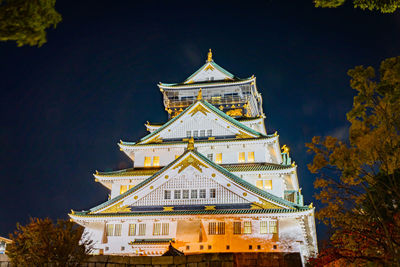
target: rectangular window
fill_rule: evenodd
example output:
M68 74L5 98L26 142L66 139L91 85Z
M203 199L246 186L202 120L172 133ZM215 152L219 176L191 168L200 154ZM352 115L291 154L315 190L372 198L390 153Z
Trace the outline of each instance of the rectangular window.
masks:
M140 236L144 236L146 233L146 224L142 223L140 224L139 225L139 231L138 235Z
M212 136L212 129L208 129L210 130L207 130L207 136Z
M169 223L162 223L162 235L169 235Z
M211 161L213 161L213 154L207 154L207 158Z
M238 161L240 163L244 163L245 161L245 152L239 152L239 156Z
M182 190L182 198L185 199L189 199L189 190Z
M217 230L216 227L216 222L210 222L209 225L209 233L207 234L212 235L216 235L217 232L215 231Z
M265 180L264 183L264 188L266 189L270 189L271 191L272 187L272 180Z
M277 221L270 221L269 224L269 233L277 233Z
M199 198L206 198L206 189L200 189L199 196Z
M216 157L215 161L217 164L221 164L222 162L222 153L216 153Z
M196 138L198 137L198 130L194 130L196 131L193 131L193 137Z
M159 162L159 156L154 156L153 159L153 166L159 166L160 165Z
M191 190L191 197L192 199L196 199L197 197L197 190Z
M112 224L107 224L106 227L106 235L109 236L113 236L114 232L114 225Z
M251 223L250 221L246 221L244 222L244 226L243 233L246 234L251 234L252 230L251 227Z
M247 161L250 162L254 162L255 158L254 160L254 152L248 152L248 157Z
M205 135L205 130L200 130L200 137L204 137Z
M161 223L154 223L153 226L153 235L161 235Z
M256 186L261 189L263 189L263 180L257 180L256 182Z
M121 236L121 234L122 224L115 224L114 235L115 236Z
M144 167L150 167L151 165L151 157L145 157L144 162Z
M120 194L122 194L126 192L127 190L127 186L125 185L121 185L120 188Z
M134 187L134 185L129 185L128 189L130 189Z
M181 190L174 190L174 199L181 199Z
M191 136L191 131L186 131L186 135L189 139Z
M165 190L164 193L164 199L171 199L171 191L169 190Z
M129 224L129 229L128 234L129 236L133 236L136 235L136 224Z
M267 234L268 232L268 230L267 221L260 221L260 234Z
M175 159L176 159L181 155L175 155Z
M234 234L241 234L241 222L234 222L233 227L234 225L233 229L234 227L233 231L234 229Z
M217 231L218 229L218 234L220 235L224 235L225 233L225 222L218 222L218 227Z
M210 189L210 198L216 198L216 189Z

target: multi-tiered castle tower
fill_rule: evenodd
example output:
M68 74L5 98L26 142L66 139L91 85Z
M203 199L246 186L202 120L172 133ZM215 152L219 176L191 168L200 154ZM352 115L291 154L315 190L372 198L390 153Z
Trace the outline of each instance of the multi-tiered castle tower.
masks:
M95 172L95 180L111 190L110 200L83 212L72 211L69 215L72 220L85 227L86 232L96 242L96 252L107 254L162 255L170 243L185 254L215 252L299 252L305 258L316 255L317 249L314 209L312 205L304 206L296 171L297 167L291 160L288 147L283 146L281 152L278 133L267 134L264 123L265 117L262 108L262 98L256 87L256 78L239 79L215 63L210 49L206 63L183 83L158 85L163 95L165 108L170 119L164 124L146 124L149 134L136 142L120 142L119 147L133 162L133 168L109 172Z

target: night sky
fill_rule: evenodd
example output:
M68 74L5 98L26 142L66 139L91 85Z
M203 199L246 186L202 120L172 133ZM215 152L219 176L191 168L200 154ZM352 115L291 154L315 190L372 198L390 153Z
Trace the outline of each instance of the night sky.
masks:
M208 48L212 48L215 62L242 79L255 74L259 91L262 93L268 133L279 132L281 145L286 144L291 148L291 155L298 165L299 179L306 203L314 202L313 176L305 167L312 159L303 145L316 135L346 138L347 123L344 115L351 109L354 92L350 87L347 70L357 65L372 65L376 67L385 58L400 55L400 10L393 14L384 14L354 9L349 5L338 9L318 9L313 7L312 1L182 1L75 1L57 0L56 9L63 15L63 20L55 30L48 31L48 42L42 48L30 47L17 48L13 42L0 43L1 126L0 131L0 236L8 236L18 222L24 224L32 217L66 218L70 209L86 210L107 200L108 191L91 176L97 170L104 171L131 167L131 161L117 147L118 140L135 141L146 134L144 122L165 122L167 118L162 102L162 96L156 84L160 82L182 82L205 62ZM319 237L325 236L323 227L318 227Z

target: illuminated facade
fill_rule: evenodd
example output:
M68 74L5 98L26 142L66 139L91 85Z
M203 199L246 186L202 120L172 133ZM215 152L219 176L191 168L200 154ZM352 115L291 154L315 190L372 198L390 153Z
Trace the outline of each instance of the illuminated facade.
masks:
M107 254L162 255L170 243L185 254L215 252L299 252L305 258L315 255L317 251L314 211L312 205L304 206L296 172L297 167L289 156L289 150L285 145L280 149L278 133L267 134L264 123L265 116L262 109L262 99L257 90L255 77L239 79L216 64L210 50L206 63L182 84L158 84L164 98L164 105L169 117L168 121L162 125L146 123L149 134L136 142L119 142L119 148L135 163L133 168L109 172L95 172L95 180L111 190L110 200L89 210L80 212L71 211L70 218L85 227L86 231L96 243L97 252Z

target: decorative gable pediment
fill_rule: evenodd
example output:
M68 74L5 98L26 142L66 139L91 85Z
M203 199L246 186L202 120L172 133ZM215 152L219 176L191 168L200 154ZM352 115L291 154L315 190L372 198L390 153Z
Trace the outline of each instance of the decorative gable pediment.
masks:
M222 68L212 61L205 63L198 71L197 71L188 78L184 83L187 84L199 82L214 81L226 81L233 80L234 76Z
M142 144L163 142L165 140L180 140L188 138L189 134L192 136L196 135L200 138L213 137L226 137L228 136L240 138L253 138L261 135L257 132L235 120L205 101L197 101L177 116L152 133L141 139L140 143Z
M293 206L284 200L281 200L265 192L260 195L260 190L216 165L194 150L186 152L180 157L151 177L125 193L106 203L98 207L91 210L94 213L123 213L132 212L139 208L148 207L164 207L171 211L176 207L181 208L200 207L217 209L225 205L224 207L245 206L249 209L293 209Z

